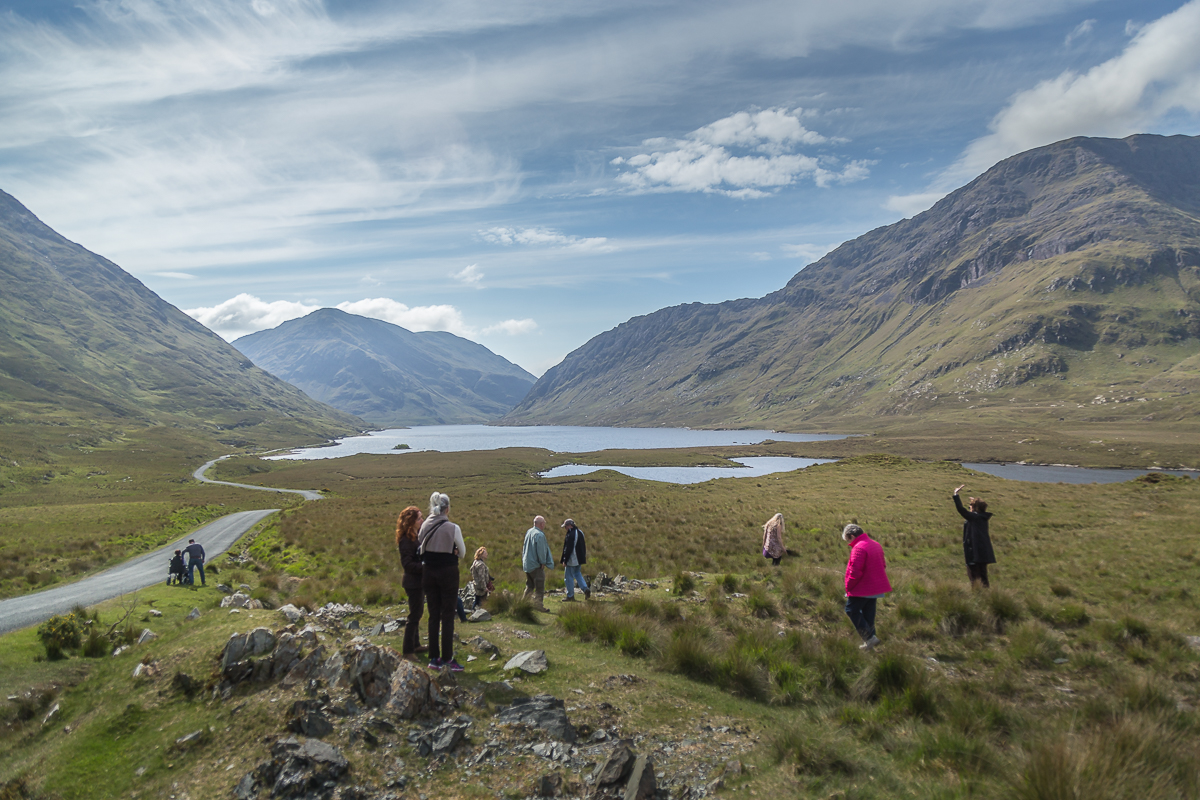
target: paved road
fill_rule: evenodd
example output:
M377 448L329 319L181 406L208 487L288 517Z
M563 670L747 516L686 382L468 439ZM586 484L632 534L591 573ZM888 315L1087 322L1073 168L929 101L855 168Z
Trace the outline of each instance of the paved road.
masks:
M183 548L190 537L203 544L208 560L223 553L255 525L279 509L261 509L231 514L208 523L199 529L164 547L82 580L25 596L0 601L0 634L37 624L54 615L65 613L76 605L89 606L166 580L168 563L175 550ZM246 489L299 494L308 500L318 500L323 497L315 491L282 489L210 480L204 474L218 459L214 459L195 471L193 477L200 482L222 484Z

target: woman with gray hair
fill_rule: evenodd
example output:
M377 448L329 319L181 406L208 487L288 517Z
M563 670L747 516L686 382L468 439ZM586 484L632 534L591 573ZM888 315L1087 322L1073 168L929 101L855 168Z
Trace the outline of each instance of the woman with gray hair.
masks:
M422 564L422 587L429 610L429 634L430 668L435 670L446 667L455 673L464 670L453 657L454 620L459 584L459 560L466 551L460 527L449 520L447 515L451 499L445 494L434 492L430 498L430 514L421 526L417 538Z
M845 612L863 640L860 649L871 650L881 643L876 635L875 624L877 599L892 591L886 572L886 566L882 546L870 537L859 525L852 523L845 526L841 535L851 549L845 575Z

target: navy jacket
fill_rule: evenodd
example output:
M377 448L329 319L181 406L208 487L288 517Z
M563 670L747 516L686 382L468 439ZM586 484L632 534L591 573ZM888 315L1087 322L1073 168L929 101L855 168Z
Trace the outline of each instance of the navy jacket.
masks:
M205 559L205 553L203 547L198 543L191 543L183 551L189 558L189 562L204 563Z
M568 531L565 538L561 559L561 563L566 565L574 548L574 550L580 567L586 563L586 551L585 538L581 530L576 527Z

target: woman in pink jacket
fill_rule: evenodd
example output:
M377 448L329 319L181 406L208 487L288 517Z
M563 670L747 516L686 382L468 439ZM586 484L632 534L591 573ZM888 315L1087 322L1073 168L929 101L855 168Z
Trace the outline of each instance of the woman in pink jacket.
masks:
M842 537L851 549L845 575L846 598L845 611L863 640L860 649L871 650L881 643L875 632L875 623L877 599L892 591L886 572L886 567L882 546L871 538L862 528L855 524L848 524L843 530Z

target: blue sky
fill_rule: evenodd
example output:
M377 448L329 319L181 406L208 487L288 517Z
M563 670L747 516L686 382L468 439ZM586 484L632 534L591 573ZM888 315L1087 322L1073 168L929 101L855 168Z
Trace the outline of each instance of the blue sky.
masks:
M229 340L326 305L419 329L443 329L474 339L539 375L589 338L630 318L670 305L764 295L840 242L914 214L1008 155L1075 135L1200 134L1200 3L968 0L661 2L320 2L316 0L40 0L0 3L0 186L65 236L114 261Z

